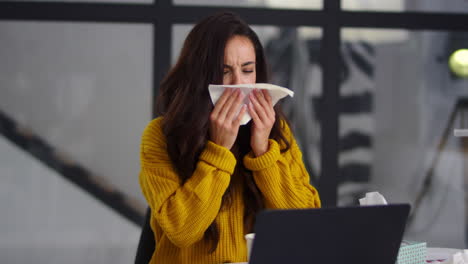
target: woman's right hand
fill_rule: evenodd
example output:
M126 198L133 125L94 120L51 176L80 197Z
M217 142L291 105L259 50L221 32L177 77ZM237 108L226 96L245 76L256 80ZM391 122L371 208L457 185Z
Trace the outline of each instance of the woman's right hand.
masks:
M245 96L239 89L226 88L217 102L210 116L210 125L209 132L211 141L221 146L231 149L237 137L241 119L247 109L245 105L239 110L239 108Z

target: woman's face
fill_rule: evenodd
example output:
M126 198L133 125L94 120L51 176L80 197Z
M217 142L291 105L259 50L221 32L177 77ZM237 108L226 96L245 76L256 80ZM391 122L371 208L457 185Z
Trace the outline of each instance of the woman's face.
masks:
M256 82L256 56L254 48L252 42L247 37L241 36L234 36L227 42L224 53L223 85L245 84L254 83Z

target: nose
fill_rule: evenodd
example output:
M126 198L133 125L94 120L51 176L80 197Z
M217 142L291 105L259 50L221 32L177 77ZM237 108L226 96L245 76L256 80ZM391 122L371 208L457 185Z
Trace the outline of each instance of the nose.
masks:
M239 84L240 84L240 76L238 72L239 71L234 71L232 75L231 83L234 85Z
M233 75L232 76L232 84L234 85L238 84L242 84L246 83L242 76L241 72L239 71L234 71Z

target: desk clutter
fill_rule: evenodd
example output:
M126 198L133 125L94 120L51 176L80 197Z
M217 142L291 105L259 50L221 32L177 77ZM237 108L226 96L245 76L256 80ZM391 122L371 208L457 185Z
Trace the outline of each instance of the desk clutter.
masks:
M421 242L407 241L403 240L400 246L397 258L396 264L422 264L426 263L427 247L426 242ZM363 198L359 199L360 206L381 205L386 205L387 203L386 199L378 192L368 192Z
M426 242L422 242L406 241L404 240L401 244L399 250L396 264L422 264L426 263L427 250L427 246Z
M468 264L468 250L445 248L428 248L426 242L422 242L403 240L400 245L395 264ZM379 192L368 192L363 198L359 199L360 206L388 205L386 200ZM247 247L248 258L250 259L250 254L255 237L255 233L252 233L245 236ZM236 263L239 264L249 264L246 262L242 263Z
M440 264L468 264L468 250L464 250L444 248L428 248L428 254L426 262L428 263L435 264L435 263Z
M407 241L403 240L400 246L396 264L423 264L427 263L450 264L468 264L468 250L442 249L442 254L436 257L432 256L428 256L428 250L426 242ZM386 199L378 192L368 192L363 198L359 199L360 206L373 205L386 205L387 203ZM468 130L461 131L455 132L456 136L468 136ZM430 250L434 252L434 249Z

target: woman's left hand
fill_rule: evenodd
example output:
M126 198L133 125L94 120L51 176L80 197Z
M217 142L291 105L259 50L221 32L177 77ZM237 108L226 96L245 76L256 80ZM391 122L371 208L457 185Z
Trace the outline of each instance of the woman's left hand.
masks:
M248 108L249 113L253 120L250 143L255 156L260 156L268 151L269 144L268 141L271 130L275 122L275 112L273 108L272 100L267 90L259 90L255 89L249 96L250 102Z

